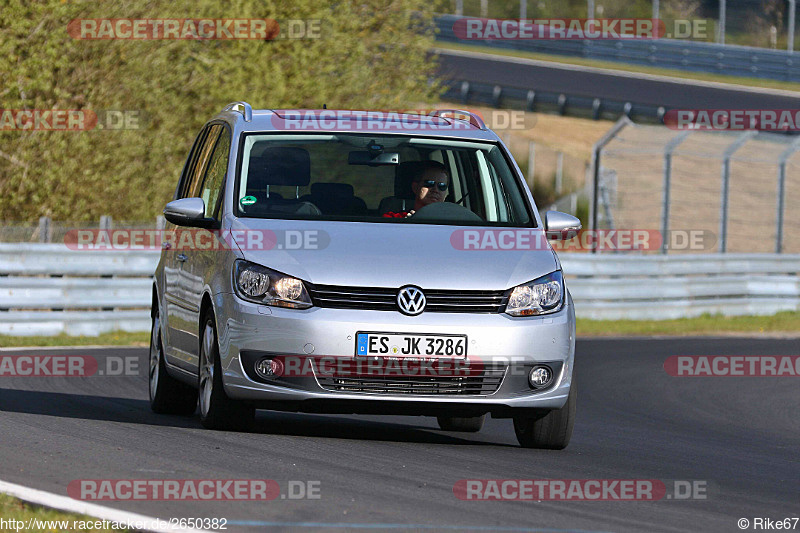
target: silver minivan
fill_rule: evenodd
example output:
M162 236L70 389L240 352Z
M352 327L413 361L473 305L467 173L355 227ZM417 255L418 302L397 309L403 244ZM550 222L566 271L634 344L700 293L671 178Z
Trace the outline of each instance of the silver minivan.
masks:
M230 104L202 128L188 156L173 199L163 211L167 221L153 287L149 382L151 407L155 412L192 415L199 404L201 424L212 429L245 430L258 409L322 413L436 416L443 431L480 431L486 416L511 419L519 442L523 447L563 449L570 440L576 411L576 388L574 383L575 313L559 261L547 239L569 239L581 228L577 218L551 210L541 219L532 196L509 151L476 113L443 109L423 115L375 111L299 110L254 110L245 102Z

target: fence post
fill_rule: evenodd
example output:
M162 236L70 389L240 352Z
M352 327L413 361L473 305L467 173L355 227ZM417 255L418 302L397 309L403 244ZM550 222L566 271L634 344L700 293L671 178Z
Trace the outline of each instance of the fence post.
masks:
M559 151L557 153L557 164L555 184L555 190L556 194L561 194L563 189L563 152Z
M480 17L483 18L487 18L488 16L488 0L480 0Z
M728 211L730 160L732 156L744 143L757 134L757 131L746 131L725 149L723 154L722 177L721 202L720 223L719 253L725 253L727 248L727 233Z
M615 125L608 131L594 144L592 152L592 174L593 178L592 191L592 200L590 204L590 216L591 230L597 231L598 211L599 179L600 173L600 157L602 149L614 138L618 135L620 131L629 125L633 125L633 123L628 117L624 116L615 123ZM597 247L592 247L592 253L597 253Z
M726 12L726 0L719 0L719 9L718 38L718 43L724 45L725 43L725 36L726 28L725 30Z
M531 191L533 192L535 188L535 177L535 145L534 141L529 141L528 160L528 180L530 187Z
M663 193L661 235L661 253L666 255L668 247L669 215L670 209L671 171L672 155L674 151L691 133L691 131L684 131L672 138L665 146L663 168Z
M108 230L112 229L113 221L112 222L112 217L107 215L104 215L100 217L99 229L102 230Z
M527 17L527 0L520 0L520 19L526 19Z
M788 35L787 50L791 53L793 52L794 42L795 25L796 5L796 0L789 0L789 6Z
M50 243L52 239L52 228L51 219L45 216L39 218L39 243Z
M785 184L786 164L791 156L800 146L800 136L794 140L791 145L784 150L779 157L778 176L778 185L776 202L777 206L776 221L776 236L775 253L780 254L782 252L784 217L785 195Z
M463 0L456 0L455 14L458 16L462 16L463 14Z

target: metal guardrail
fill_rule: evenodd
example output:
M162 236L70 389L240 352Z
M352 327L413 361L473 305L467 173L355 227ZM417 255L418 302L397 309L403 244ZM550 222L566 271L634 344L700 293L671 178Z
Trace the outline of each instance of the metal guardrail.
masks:
M666 109L662 106L657 106L563 92L544 91L463 80L444 80L445 88L443 99L457 101L466 104L478 105L482 104L498 108L520 109L531 112L535 111L554 112L563 115L591 118L595 120L602 119L615 120L622 116L644 123L662 123Z
M696 316L705 313L719 313L724 315L769 314L786 310L800 310L800 255L743 254L674 256L635 256L562 253L560 257L579 317L598 319L663 319ZM95 335L110 331L147 331L150 327L149 313L152 277L159 255L158 251L93 252L68 250L62 244L0 244L0 335Z
M160 255L160 251L80 251L70 250L62 244L15 244L0 244L0 334L11 335L95 335L111 331L147 331L150 327L149 309L151 301L152 276Z
M800 81L800 59L790 52L735 45L722 45L713 43L686 41L674 39L642 40L631 39L623 40L492 40L468 41L474 44L539 53L554 54L697 72L714 73L733 76L751 77L795 82ZM443 15L436 18L437 40L464 43L453 31L453 23L461 17L453 15Z
M730 316L741 315L769 315L782 311L800 311L800 255L747 254L664 256L639 256L576 254L560 254L562 266L568 279L567 284L575 302L578 317L594 319L668 319L700 316L706 313Z

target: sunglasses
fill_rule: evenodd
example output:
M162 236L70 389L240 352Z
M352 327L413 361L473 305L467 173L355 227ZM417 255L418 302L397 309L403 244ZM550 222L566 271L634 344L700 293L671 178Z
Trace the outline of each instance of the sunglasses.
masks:
M433 188L434 186L438 186L439 191L446 191L449 186L447 182L437 182L434 180L423 180L419 182L425 187L428 188Z

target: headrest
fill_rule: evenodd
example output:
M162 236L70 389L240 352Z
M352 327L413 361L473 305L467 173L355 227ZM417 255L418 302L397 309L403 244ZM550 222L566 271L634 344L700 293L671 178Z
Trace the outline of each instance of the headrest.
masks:
M318 182L311 185L311 195L317 197L333 197L337 198L354 197L354 190L353 185L345 183Z
M400 198L411 199L415 197L410 184L420 176L424 168L425 161L406 161L398 164L395 173L395 191L394 196Z
M251 156L248 168L248 189L262 189L269 185L306 186L310 183L310 159L309 152L305 149L293 147L271 147L265 149L260 156Z

